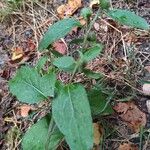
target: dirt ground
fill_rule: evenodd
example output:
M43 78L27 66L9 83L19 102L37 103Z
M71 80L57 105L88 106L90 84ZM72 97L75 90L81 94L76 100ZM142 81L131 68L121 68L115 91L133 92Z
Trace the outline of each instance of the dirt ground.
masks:
M122 120L118 113L113 114L109 116L104 116L93 120L100 123L106 125L108 132L103 140L101 149L108 150L117 150L120 144L125 142L127 143L131 142L139 147L142 145L138 150L150 150L150 110L149 112L150 106L147 105L150 100L150 96L144 94L142 88L143 85L142 80L150 81L150 69L145 69L150 67L150 33L148 32L119 25L108 18L104 17L104 20L99 19L95 22L99 24L100 29L98 30L93 27L92 32L95 32L97 40L105 45L103 55L95 59L95 60L88 64L88 68L94 71L102 73L105 75L103 82L105 86L105 90L111 90L115 91L115 96L112 101L112 103L126 98L125 102L132 100L139 109L145 114L147 119L142 140L141 139L140 133L136 133L131 130L124 120ZM15 75L16 71L20 66L28 64L31 65L35 65L40 56L37 50L38 45L40 40L49 26L58 20L57 8L68 1L64 0L40 0L36 3L26 0L20 7L9 13L7 12L5 17L1 19L0 28L0 150L20 150L21 137L31 124L32 124L47 113L47 108L46 104L42 104L39 106L34 105L35 112L28 117L21 117L19 110L23 104L16 100L9 91L8 85L8 81ZM150 4L149 0L134 0L125 2L124 0L112 0L112 6L115 8L120 8L129 9L135 12L142 17L146 19L150 25ZM13 61L12 58L13 49L20 47L23 49L25 56L18 60ZM124 59L124 50L122 45L120 33L115 30L115 29L104 23L105 21L121 31L127 48L128 48L127 55L127 60ZM80 37L83 33L79 31L79 32L68 36L63 40L68 44L73 37ZM63 82L67 82L69 77L65 74L61 74L60 77ZM83 75L78 75L75 79L82 83L84 79ZM82 4L82 8L89 6L89 0L85 0ZM75 17L78 17L81 9L80 7L74 14ZM5 3L2 1L0 6L4 7ZM62 146L60 149L69 149ZM132 150L136 150L135 146ZM73 53L70 50L69 53Z

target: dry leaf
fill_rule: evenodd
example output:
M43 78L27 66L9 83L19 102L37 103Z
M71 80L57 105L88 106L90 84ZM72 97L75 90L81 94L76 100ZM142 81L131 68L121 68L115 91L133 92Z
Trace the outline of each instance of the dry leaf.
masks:
M136 145L132 143L124 143L120 145L118 149L119 150L138 150L138 149L137 145Z
M144 94L150 96L150 84L149 83L145 83L142 88Z
M94 129L94 143L95 145L99 145L100 144L100 140L102 137L103 131L102 126L97 123L93 123Z
M12 55L11 60L13 61L23 58L24 54L23 49L20 47L15 47L17 48L13 48L12 51Z
M63 55L65 55L67 51L67 47L65 43L62 41L57 41L53 43L53 46L54 50L62 54Z
M82 26L83 26L87 23L85 19L83 17L79 17L79 21Z
M57 8L57 12L60 18L62 18L70 16L79 8L82 6L81 0L68 0L68 3L60 6Z
M29 51L34 51L36 49L36 45L32 40L28 40L27 43L27 47Z
M28 105L24 105L19 108L20 112L20 115L23 117L27 117L29 113L29 112L32 108L32 107Z
M98 0L93 0L90 2L90 6L91 8L96 7L100 4L100 1Z
M130 46L136 42L137 42L137 37L135 33L129 32L127 35L127 37L126 35L124 39L127 45Z
M121 114L119 115L122 119L123 121L127 122L127 124L134 130L132 131L138 132L140 131L140 127L143 126L147 125L146 124L146 114L144 113L132 102L123 103L119 102L115 107L114 105L114 110L119 113Z

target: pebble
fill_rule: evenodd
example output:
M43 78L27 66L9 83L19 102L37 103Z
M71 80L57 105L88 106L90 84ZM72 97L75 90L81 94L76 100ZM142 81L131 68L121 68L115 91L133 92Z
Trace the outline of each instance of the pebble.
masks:
M146 103L147 108L149 115L150 113L150 100L147 100Z

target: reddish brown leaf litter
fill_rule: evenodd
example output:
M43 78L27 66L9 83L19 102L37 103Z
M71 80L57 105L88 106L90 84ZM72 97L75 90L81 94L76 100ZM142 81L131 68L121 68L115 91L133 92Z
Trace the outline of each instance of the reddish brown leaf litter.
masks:
M59 41L54 42L53 46L54 50L58 52L63 55L65 55L67 52L67 44L66 46L65 42L59 40Z
M119 115L123 121L125 121L134 132L139 132L141 127L144 127L146 124L147 119L146 118L146 114L141 111L133 102L129 102L125 103L119 102L118 104L113 107L116 112L120 114Z
M15 64L21 63L20 64L25 62L29 60L30 59L32 55L36 53L35 50L36 50L36 46L34 42L30 39L26 41L25 41L21 44L19 45L21 46L17 46L13 48L12 48L11 52L12 51L11 55L12 55L10 59L9 63L14 65Z
M123 143L119 146L118 150L139 150L137 145L136 145L132 143Z
M30 111L32 108L31 106L27 105L23 105L19 107L19 111L18 114L23 117L27 117L28 116Z

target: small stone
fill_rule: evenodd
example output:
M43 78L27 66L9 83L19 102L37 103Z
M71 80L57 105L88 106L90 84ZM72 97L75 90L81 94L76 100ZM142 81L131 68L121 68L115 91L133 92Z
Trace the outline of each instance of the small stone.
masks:
M99 31L100 27L99 23L96 23L95 21L94 26L95 30L98 31Z
M142 88L144 94L150 96L150 84L149 83L145 83Z
M147 108L149 115L150 113L150 100L147 100L146 103Z

